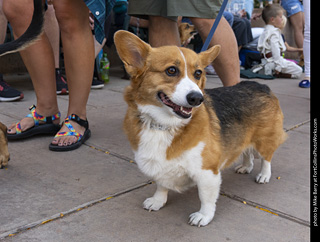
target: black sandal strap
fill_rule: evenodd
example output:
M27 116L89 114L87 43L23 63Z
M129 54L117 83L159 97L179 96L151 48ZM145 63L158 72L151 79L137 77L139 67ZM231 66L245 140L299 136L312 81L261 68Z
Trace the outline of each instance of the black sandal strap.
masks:
M85 128L87 130L89 128L89 124L87 120L85 120L81 119L78 115L74 114L72 114L68 117L69 119L70 120L75 121L77 123L81 126Z

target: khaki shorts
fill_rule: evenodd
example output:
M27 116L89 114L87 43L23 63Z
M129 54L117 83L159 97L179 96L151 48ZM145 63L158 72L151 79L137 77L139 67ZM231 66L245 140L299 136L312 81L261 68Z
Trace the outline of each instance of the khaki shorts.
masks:
M154 16L160 16L168 18L176 21L178 16L187 17L195 17L200 18L215 19L220 9L222 4L222 0L130 0L128 10L129 15L147 19L149 15Z

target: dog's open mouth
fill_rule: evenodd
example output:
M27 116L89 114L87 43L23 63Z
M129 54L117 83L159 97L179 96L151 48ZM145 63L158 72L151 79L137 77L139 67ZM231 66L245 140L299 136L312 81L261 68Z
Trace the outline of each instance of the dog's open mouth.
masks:
M163 92L159 92L158 95L159 99L163 102L162 103L171 108L172 108L175 113L179 116L185 119L190 118L192 113L192 108L186 107L181 106L176 104L170 100L168 96L164 93Z

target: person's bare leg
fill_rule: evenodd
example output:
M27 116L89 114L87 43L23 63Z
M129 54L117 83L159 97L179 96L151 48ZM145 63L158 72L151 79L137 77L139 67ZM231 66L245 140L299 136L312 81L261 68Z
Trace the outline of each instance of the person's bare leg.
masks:
M64 56L69 92L69 98L68 115L74 114L78 115L81 119L86 119L86 106L89 96L93 73L94 61L94 47L92 34L89 25L89 10L83 1L84 0L71 0L67 1L53 1L56 14L61 32L61 36L64 49ZM55 138L52 142L52 144L65 145L69 145L77 141L75 136L69 136L65 137ZM70 121L77 132L84 135L85 128L74 122ZM60 131L61 132L69 131L64 124Z
M4 0L0 0L0 44L1 44L5 41L7 26L8 21L7 20L2 10L2 1Z
M177 22L167 18L159 16L149 16L149 42L152 47L157 47L167 45L175 45L179 46L181 45Z
M37 113L43 116L52 116L58 112L58 106L56 96L56 91L54 67L54 60L51 46L45 33L43 33L38 41L32 45L20 52L22 58L32 80L37 100ZM16 38L22 35L30 24L33 12L33 0L18 0L14 1L8 0L3 0L3 10L13 29L15 39ZM23 131L33 126L34 122L32 118L25 118L21 120L21 127ZM8 132L13 134L16 132L15 127L15 123L9 127ZM59 123L59 118L53 122L55 123ZM23 12L25 14L19 14Z
M54 55L55 69L59 68L59 59L60 33L59 26L55 15L55 11L53 7L53 5L48 5L48 9L45 13L45 20L44 29L52 47Z
M299 12L289 17L292 27L294 31L294 36L295 42L298 48L303 48L304 34L303 35L304 25L304 14L303 12Z
M214 68L222 82L224 86L231 86L237 84L240 80L240 68L237 42L232 29L227 21L223 18L222 18L216 30L210 43L209 48L217 44L221 45L221 51L219 55L213 63ZM204 43L211 29L214 22L214 19L191 18L192 23L194 24L201 37Z

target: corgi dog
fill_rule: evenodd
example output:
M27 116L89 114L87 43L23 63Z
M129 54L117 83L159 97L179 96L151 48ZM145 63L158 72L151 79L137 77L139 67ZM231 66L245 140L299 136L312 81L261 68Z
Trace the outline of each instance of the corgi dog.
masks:
M194 37L197 33L197 32L194 25L191 25L187 23L180 23L178 27L181 44L181 46L186 47Z
M158 210L166 204L169 189L181 193L195 184L198 188L201 206L199 211L191 214L189 218L189 224L197 226L205 226L210 223L214 216L221 183L221 170L229 166L241 156L243 160L242 164L235 169L239 173L250 173L253 167L254 153L258 153L262 163L261 170L256 179L258 183L268 183L271 176L271 159L278 146L284 142L286 135L283 129L283 116L278 100L268 87L251 81L242 82L232 87L223 87L209 90L205 92L206 75L204 69L208 64L212 63L219 53L221 47L217 45L199 54L187 48L174 46L166 46L155 48L144 42L134 35L125 31L118 31L114 37L118 54L131 78L131 83L124 91L124 98L128 105L127 112L124 121L124 130L127 135L135 156L135 160L140 170L155 181L157 185L155 194L144 201L143 207L148 210Z
M7 128L4 124L0 122L0 169L4 168L8 163L8 162L10 159L10 155L8 149L7 131Z

